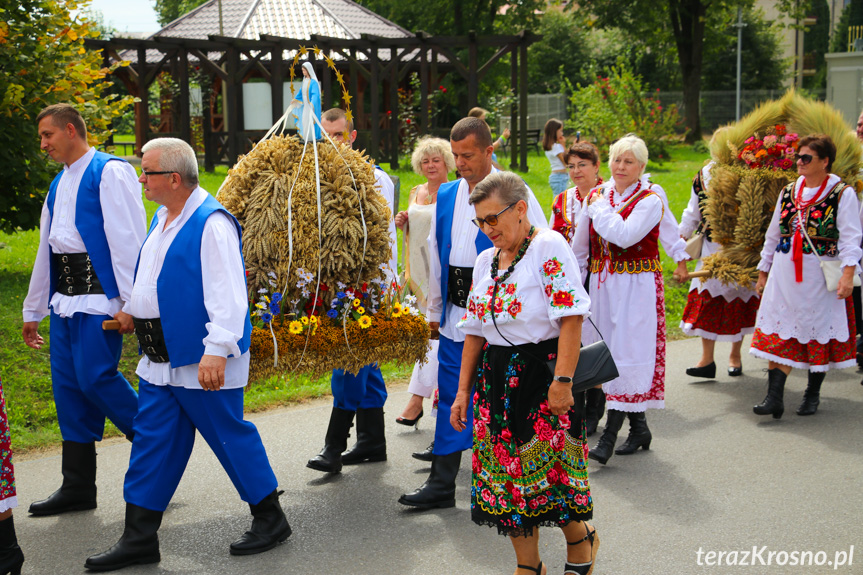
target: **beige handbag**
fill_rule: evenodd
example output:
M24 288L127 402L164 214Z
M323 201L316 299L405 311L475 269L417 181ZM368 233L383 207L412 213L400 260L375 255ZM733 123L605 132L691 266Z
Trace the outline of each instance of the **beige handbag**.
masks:
M812 253L818 258L821 270L825 279L827 290L834 293L838 288L838 283L842 275L842 268L841 261L837 260L823 260L817 252L815 247L805 230L801 229L802 235L805 236L812 250ZM853 286L861 286L860 275L855 273L853 276Z
M701 258L704 239L704 233L696 233L686 242L685 252L690 256L692 260L697 260Z

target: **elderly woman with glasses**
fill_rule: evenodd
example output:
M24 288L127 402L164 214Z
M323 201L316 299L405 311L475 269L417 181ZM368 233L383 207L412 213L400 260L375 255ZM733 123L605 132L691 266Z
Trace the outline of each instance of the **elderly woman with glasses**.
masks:
M855 191L830 172L836 157L836 147L829 136L811 135L800 139L797 160L798 179L786 186L780 194L766 235L760 263L756 291L762 294L750 354L768 360L768 390L764 401L752 409L758 414L780 419L784 411L783 395L786 379L792 368L808 370L808 385L796 414L809 416L815 413L820 401L820 388L828 370L855 366L855 328L851 293L861 254L861 226L858 201ZM841 273L837 288L828 290L820 262L839 262Z
M608 345L619 371L619 377L602 385L606 395L607 419L600 441L589 451L590 458L605 464L612 454L625 455L634 453L640 448L649 449L652 437L646 421L646 409L664 407L665 355L666 330L665 325L664 285L659 253L660 229L665 212L664 192L643 174L649 157L644 141L632 134L617 141L609 150L609 166L612 178L589 194L572 245L582 270L590 268L589 290L595 323ZM614 451L617 435L628 414L631 432L623 446ZM597 331L589 327L585 329L585 345L601 339Z
M456 430L464 430L472 392L474 400L472 518L477 524L493 526L510 537L517 559L516 573L547 573L539 557L538 528L542 525L560 527L569 546L565 574L578 575L590 574L599 543L595 530L585 522L592 514L583 427L584 394L572 395L572 375L578 362L582 320L591 305L582 284L577 263L564 238L550 229L536 229L528 219L528 190L520 176L499 171L488 176L476 186L469 200L476 210L475 222L495 246L478 254L467 311L458 326L466 335L458 390L451 414L451 423ZM545 361L557 358L553 371Z

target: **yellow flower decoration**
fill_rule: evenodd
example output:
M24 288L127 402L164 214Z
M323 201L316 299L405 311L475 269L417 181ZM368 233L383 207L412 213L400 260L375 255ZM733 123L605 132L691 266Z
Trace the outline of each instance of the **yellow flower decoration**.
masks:
M291 321L289 325L289 329L290 333L294 334L298 334L302 332L302 324L298 321Z
M393 318L397 318L402 316L403 314L402 310L399 307L398 309L394 307L391 316Z
M309 321L309 318L305 316L303 316L300 321L301 321L303 325L308 325Z
M403 313L403 309L401 303L396 301L393 305L393 312L399 314Z
M366 311L364 307L360 306L361 307L358 307L356 311L361 315L366 313Z
M312 316L310 319L311 323L315 325L317 325L319 321L317 316Z
M354 308L358 308L360 306L361 302L359 299L354 299L352 303L352 304Z
M367 329L371 325L372 321L370 317L366 315L360 317L358 321L359 326L363 329Z

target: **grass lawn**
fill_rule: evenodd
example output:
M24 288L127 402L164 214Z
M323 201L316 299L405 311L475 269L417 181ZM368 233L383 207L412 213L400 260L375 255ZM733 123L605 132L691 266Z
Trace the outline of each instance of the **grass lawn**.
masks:
M0 233L0 352L0 377L3 383L13 442L16 450L39 448L61 441L51 389L48 347L48 321L41 322L40 333L46 340L46 345L38 351L26 347L21 337L21 312L39 239L38 230L8 234ZM246 410L256 411L330 393L328 378L315 381L304 377L293 376L272 378L254 383L245 395ZM673 212L679 217L688 202L692 177L707 159L707 155L695 152L687 146L677 146L672 153L672 160L660 166L651 164L648 169L653 175L653 180L666 189ZM548 184L549 164L545 157L530 153L528 157L529 172L521 174L534 192L546 213L550 212L552 193ZM669 258L663 255L663 265L666 270L666 296L669 337L680 336L678 325L686 298L686 286L677 286L670 276L673 266ZM401 164L407 168L390 172L401 179L400 209L406 209L410 189L424 180L411 171L407 158ZM126 337L120 369L136 385L135 369L138 359L135 338ZM213 173L201 173L201 185L214 194L226 176L228 168L221 166ZM382 369L387 381L405 380L410 374L410 368L386 364ZM144 199L149 221L158 206ZM109 421L106 428L106 435L120 435Z

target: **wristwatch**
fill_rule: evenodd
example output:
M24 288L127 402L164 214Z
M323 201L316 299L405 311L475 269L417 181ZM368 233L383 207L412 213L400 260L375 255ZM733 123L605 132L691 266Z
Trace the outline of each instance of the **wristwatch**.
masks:
M572 377L564 376L554 376L553 380L562 383L571 384L573 380L573 378Z

